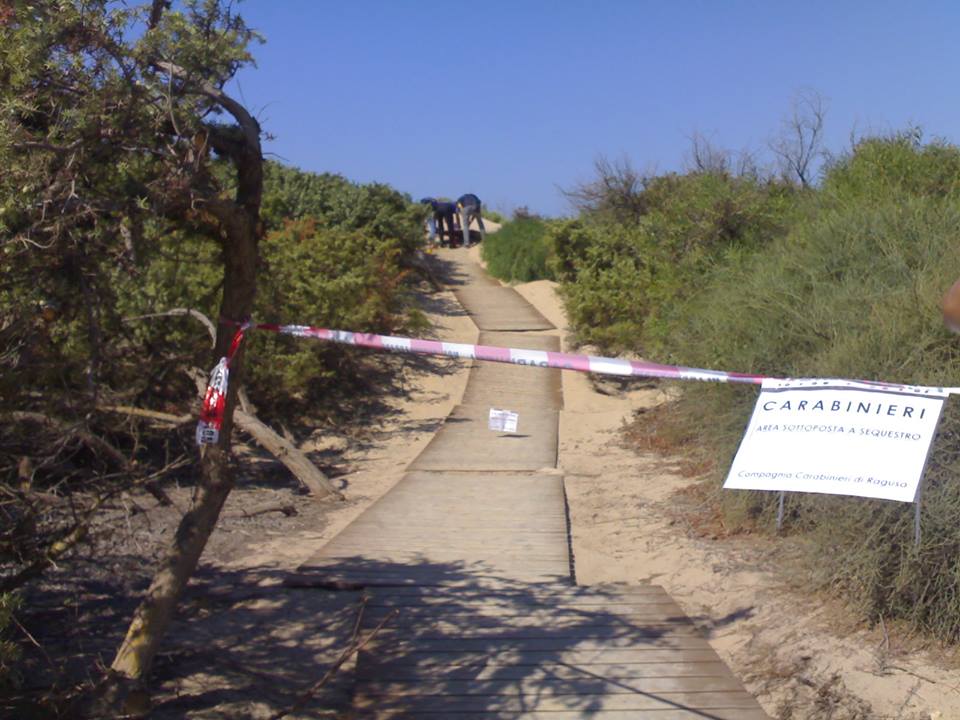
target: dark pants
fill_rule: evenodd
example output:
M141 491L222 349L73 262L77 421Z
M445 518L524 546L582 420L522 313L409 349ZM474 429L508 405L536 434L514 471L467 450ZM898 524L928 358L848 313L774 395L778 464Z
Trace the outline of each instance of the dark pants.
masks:
M444 236L444 225L446 225L446 232L450 243L452 243L454 238L454 212L452 210L445 212L440 212L435 214L435 219L441 244L443 244Z

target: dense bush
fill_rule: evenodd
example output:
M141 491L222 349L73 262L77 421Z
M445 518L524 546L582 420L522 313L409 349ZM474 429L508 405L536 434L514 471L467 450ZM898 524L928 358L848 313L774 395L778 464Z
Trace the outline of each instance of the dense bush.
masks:
M634 347L638 338L639 327L646 307L652 268L641 249L644 245L643 230L636 226L587 224L571 221L557 225L549 234L548 242L552 251L551 262L557 277L562 280L561 291L571 324L575 328L579 341L593 344L605 349L621 349Z
M541 219L532 217L516 218L506 223L495 233L488 233L481 250L489 272L496 277L509 282L526 282L553 277L547 263L548 249L545 240L549 224Z
M863 200L869 197L890 197L896 193L935 197L955 197L960 190L960 153L956 147L940 141L923 144L919 130L911 130L888 137L868 138L857 144L855 152L842 155L831 163L822 186L823 193L840 199Z
M407 282L412 254L422 241L421 209L399 193L383 185L356 185L336 175L317 175L271 164L266 176L265 201L273 210L264 218L269 228L260 246L261 265L255 319L262 321L312 325L367 332L385 332L418 328L422 316L411 306ZM250 350L247 377L253 399L275 419L293 423L308 401L320 412L319 399L333 387L347 390L355 385L364 369L351 360L363 354L313 341L254 332L249 335ZM166 251L142 256L142 269L134 275L116 272L109 285L115 292L114 306L123 317L143 316L179 307L198 310L216 319L221 263L217 246L201 238L182 235L169 238ZM148 369L133 361L122 377L140 391L138 401L149 407L192 397L190 378L170 368L179 365L204 366L209 363L209 342L204 329L193 319L180 317L140 321L123 327L129 338L156 358ZM285 221L275 214L280 207L291 216Z
M421 313L412 306L406 284L407 271L402 268L404 238L379 238L373 231L327 227L309 218L287 223L285 227L269 234L261 248L265 266L257 301L257 317L266 322L308 324L337 329L375 333L416 332L426 324ZM331 399L354 389L365 369L357 362L368 353L321 342L265 333L252 334L248 374L252 395L275 412L293 418L308 409L322 409L324 397Z
M210 369L211 344L205 328L191 317L163 315L172 309L197 310L216 322L223 279L222 246L190 228L174 229L147 221L133 253L105 261L89 258L79 250L59 256L31 255L10 269L0 285L0 416L0 463L6 469L2 479L9 489L24 486L66 494L78 489L87 491L102 478L119 478L116 456L91 451L89 444L64 431L81 423L86 436L103 439L147 472L166 459L196 455L190 432L162 432L91 405L128 405L180 415L194 408L197 392L190 368ZM285 178L301 178L313 193L287 201L286 210L302 219L282 223L275 216L260 248L261 268L255 318L266 321L311 324L373 332L419 329L422 316L410 305L408 264L422 239L421 211L403 195L381 185L359 186L333 175L312 186L309 174L283 168ZM266 423L291 425L321 417L337 417L343 393L350 392L363 403L374 382L390 383L389 373L371 372L364 352L318 342L254 332L250 336L247 371L250 394ZM17 519L5 511L0 557L6 571L44 551L43 541L70 531L72 519L43 533L22 532ZM301 202L333 209L317 220L303 210ZM266 197L283 195L268 177ZM9 411L29 412L26 422Z
M752 251L785 232L795 202L793 190L783 184L759 181L751 177L733 177L725 173L700 172L647 179L635 204L644 210L635 222L611 222L606 213L586 213L581 220L558 225L548 238L554 271L562 281L566 305L579 339L611 351L644 351L659 334L657 327L674 306L702 286L716 264L731 253Z
M960 372L960 352L955 339L942 328L937 304L941 294L960 273L957 242L960 237L960 150L940 144L924 146L908 136L868 140L831 166L820 189L806 199L790 233L750 253L730 256L716 266L701 289L663 317L657 336L658 360L779 376L845 377L929 385L956 385ZM960 537L956 519L960 510L959 457L960 417L952 406L943 418L925 479L923 502L923 543L914 548L912 506L872 500L799 494L789 496L790 525L804 540L812 560L810 577L821 587L839 590L871 618L903 617L949 641L960 639ZM706 457L719 458L713 477L719 482L726 472L756 395L752 389L687 384L671 414L677 435L697 438ZM770 526L775 495L726 491L721 496L729 525Z
M507 218L500 212L489 209L485 204L482 209L482 214L483 218L502 225L507 222Z
M420 246L423 233L423 224L427 210L423 205L411 203L410 199L387 185L379 183L363 184L353 183L338 175L327 173L317 174L274 163L266 163L265 168L265 182L262 214L268 229L279 229L289 220L312 218L323 226L348 230L363 230L376 238L398 242L403 253L408 253Z

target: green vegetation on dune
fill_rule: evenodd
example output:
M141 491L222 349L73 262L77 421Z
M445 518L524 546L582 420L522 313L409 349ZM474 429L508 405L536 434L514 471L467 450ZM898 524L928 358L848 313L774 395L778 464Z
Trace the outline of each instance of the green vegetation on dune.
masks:
M647 213L634 223L595 222L588 214L566 226L557 255L567 307L580 337L612 349L640 352L657 361L778 376L855 378L940 386L955 385L960 374L960 346L943 327L937 303L942 293L960 273L960 149L943 143L923 144L912 134L866 140L829 166L819 188L793 192L779 184L695 175L669 177L670 190L655 200L646 197ZM951 402L941 423L924 482L921 545L914 547L912 506L881 501L810 494L790 494L786 527L809 561L808 585L841 593L870 620L902 618L946 641L960 640L960 491L959 414ZM714 488L722 482L756 398L754 388L686 383L657 431L709 459ZM728 526L754 530L772 529L776 495L725 490L717 495ZM658 187L655 179L642 192Z
M382 237L368 227L353 229L326 226L310 217L289 222L268 234L261 247L264 264L263 279L257 301L257 316L265 321L313 325L362 332L415 334L423 330L427 321L413 302L409 286L410 272L407 268L411 248L420 240L422 224L412 223L406 235ZM356 393L361 386L372 387L373 377L384 377L382 363L363 350L269 333L254 333L249 347L253 360L247 375L254 395L275 414L297 423Z
M673 174L647 179L639 193L643 210L639 215L622 214L612 218L606 208L582 213L581 218L558 226L549 238L555 272L564 282L563 292L579 339L608 351L645 352L649 343L660 334L659 327L670 325L669 315L676 304L704 286L707 278L725 258L748 254L784 232L791 219L797 192L784 183L731 176L724 173L692 173L685 175Z
M413 306L409 286L411 257L422 242L422 208L397 191L383 184L358 185L338 175L310 173L275 163L265 164L264 211L265 236L260 244L261 269L254 315L257 321L312 325L365 332L413 332L423 327L422 313ZM260 332L249 334L247 380L252 398L270 419L294 426L306 420L305 412L320 417L347 393L353 393L373 375L367 353L341 346ZM216 318L220 275L217 248L200 237L180 233L172 244L175 250L141 257L143 267L135 278L117 272L112 282L117 291L117 308L126 316L144 315L176 307L189 307ZM170 319L140 324L133 329L134 337L163 355L204 366L209 346L201 326L191 319ZM185 377L170 384L159 399L142 396L141 403L177 402L189 397L191 384ZM173 376L162 362L155 371Z
M535 280L553 278L548 263L548 248L545 241L549 226L548 221L533 217L519 217L507 222L496 233L488 233L482 248L482 256L487 265L487 270L497 278L510 282L527 282Z

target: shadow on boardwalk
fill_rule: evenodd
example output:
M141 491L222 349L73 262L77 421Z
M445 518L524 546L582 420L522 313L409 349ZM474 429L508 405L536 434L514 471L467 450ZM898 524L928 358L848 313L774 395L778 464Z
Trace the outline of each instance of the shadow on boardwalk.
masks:
M323 677L348 645L360 613L363 634L387 620L372 642L313 697L307 706L290 718L406 717L411 718L520 717L543 710L553 720L592 716L610 707L600 718L636 717L637 708L658 709L655 718L742 719L760 717L733 691L740 686L674 603L655 586L584 588L567 583L529 584L486 576L482 567L460 563L412 562L399 564L353 559L343 562L343 569L372 578L363 587L331 582L332 577L315 572L296 574L270 567L202 573L190 586L153 673L154 706L149 718L257 719L292 706L303 691ZM116 620L127 613L111 608L109 623L85 642L81 660L95 673L96 662L107 662L126 625ZM40 706L27 687L17 703L0 705L18 719L70 717L48 705ZM433 578L430 585L404 584L402 577ZM377 577L395 584L378 587Z
M543 710L554 720L591 716L609 709L602 717L634 717L638 709L658 709L657 720L674 717L723 719L760 717L737 691L740 686L672 600L656 586L582 588L568 582L528 583L495 577L480 563L424 561L412 556L401 562L373 561L357 557L340 558L336 570L315 570L294 574L272 567L204 571L191 583L151 677L155 703L150 718L265 718L292 705L303 691L322 678L348 644L362 607L361 628L367 634L386 618L384 627L362 652L356 667L351 660L295 717L464 717L476 716L514 718ZM124 631L130 608L117 605L109 587L84 589L101 597L102 622L84 624L84 638L76 637L76 660L96 676L98 664L108 663ZM71 717L39 702L28 686L43 689L41 665L17 700L0 705L12 718ZM69 634L74 610L62 605L47 620L50 635Z
M451 289L455 289L471 285L490 285L499 286L498 282L482 271L481 267L472 263L458 263L444 257L435 254L428 256L428 265L435 278L443 285ZM470 270L475 268L476 273L471 274Z

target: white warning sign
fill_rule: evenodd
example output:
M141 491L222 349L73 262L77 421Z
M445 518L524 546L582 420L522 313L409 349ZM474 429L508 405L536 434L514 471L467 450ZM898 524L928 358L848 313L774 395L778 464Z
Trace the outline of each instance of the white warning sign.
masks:
M765 380L748 426L725 483L724 488L852 495L913 503L947 392L942 388L895 386L840 380Z

